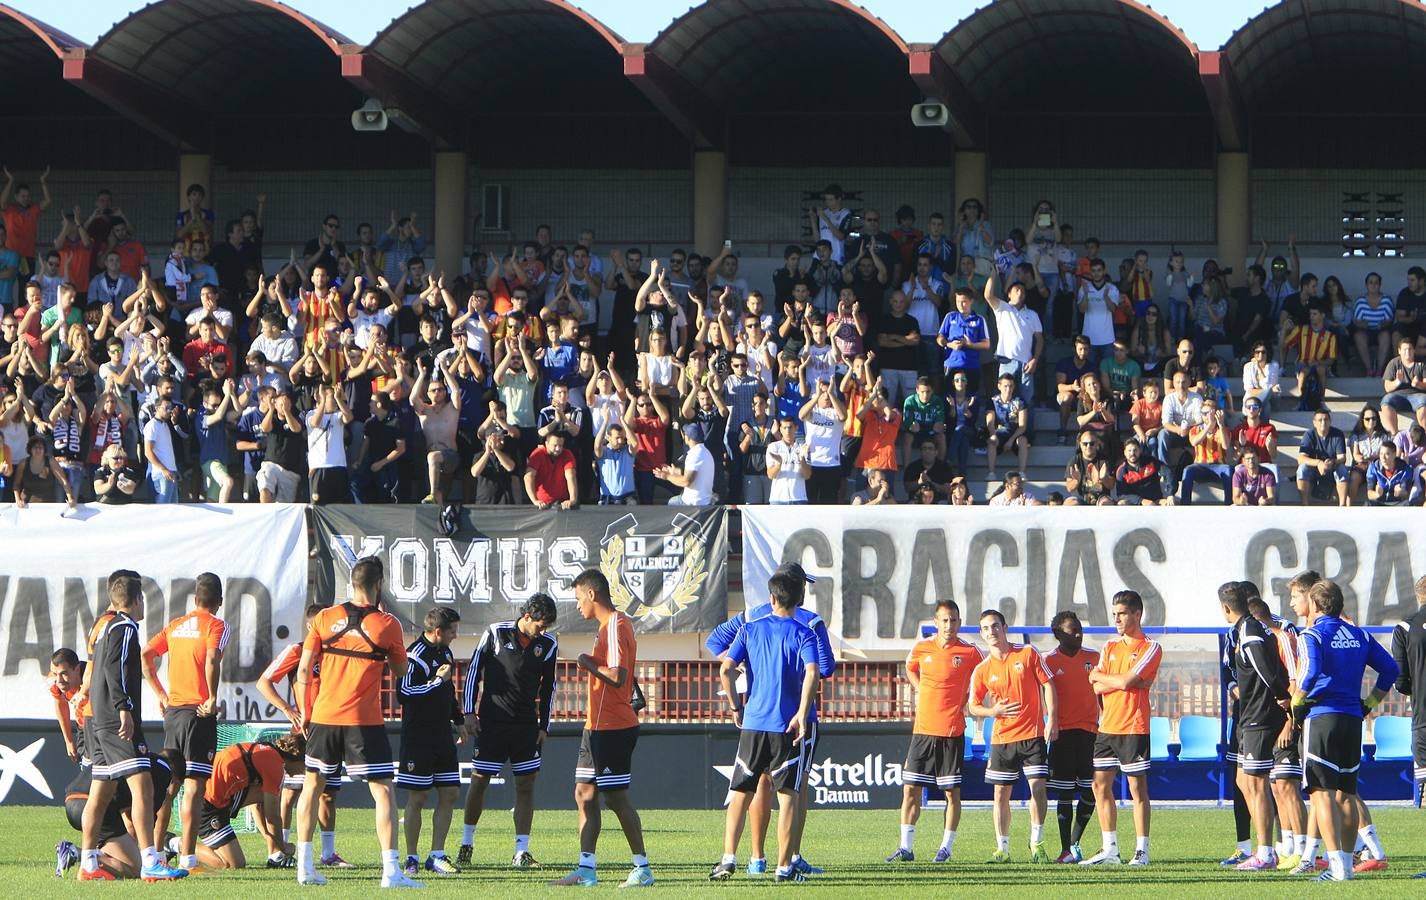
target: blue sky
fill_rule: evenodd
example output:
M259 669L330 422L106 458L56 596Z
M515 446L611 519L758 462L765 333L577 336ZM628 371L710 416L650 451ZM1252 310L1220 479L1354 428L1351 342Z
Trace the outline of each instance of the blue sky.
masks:
M1241 0L1158 0L1152 6L1185 32L1202 49L1219 49L1236 28L1260 11L1257 3L1246 3ZM862 5L888 23L908 42L933 42L954 25L986 3L978 0L870 0ZM91 44L125 15L142 7L143 3L106 0L68 0L58 4L50 0L9 0L11 6ZM413 4L407 0L361 0L292 0L289 5L341 32L357 43L365 43ZM692 5L691 0L584 0L578 4L629 41L648 41Z

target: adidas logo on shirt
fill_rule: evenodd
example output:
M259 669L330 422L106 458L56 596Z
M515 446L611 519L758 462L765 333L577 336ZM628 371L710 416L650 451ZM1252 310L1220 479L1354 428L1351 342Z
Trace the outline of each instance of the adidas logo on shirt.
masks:
M200 636L198 623L196 619L190 618L169 634L174 638L196 638Z
M1343 630L1339 630L1334 636L1330 644L1331 649L1359 649L1361 646L1360 642L1353 637L1350 632Z

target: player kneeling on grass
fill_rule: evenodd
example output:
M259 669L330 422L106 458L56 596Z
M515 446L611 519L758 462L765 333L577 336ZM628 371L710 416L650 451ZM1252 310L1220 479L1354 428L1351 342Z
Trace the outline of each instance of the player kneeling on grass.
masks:
M130 814L132 804L127 783L120 782L102 816L97 832L98 866L108 877L124 879L138 878L141 866L141 856ZM82 831L84 810L88 800L91 778L90 770L84 766L77 773L66 791L65 810L68 823L77 831ZM149 754L152 801L156 806L165 797L172 777L170 763L164 756ZM79 861L79 850L71 841L60 841L56 848L56 877L61 877Z
M407 647L409 667L397 690L402 704L402 752L395 783L407 791L404 825L407 854L403 870L408 877L420 874L418 851L424 805L433 786L437 796L432 822L432 849L424 864L427 870L439 874L454 874L460 871L447 857L444 849L452 815L459 796L459 763L452 725L459 727L464 721L454 690L455 668L450 646L457 634L458 614L451 608L437 607L425 614L423 635Z
M1034 646L1012 644L1008 639L1005 617L997 610L985 610L980 617L981 633L991 652L973 671L967 709L973 716L994 718L985 778L994 788L993 816L998 848L986 862L999 865L1010 862L1010 799L1015 784L1023 772L1030 788L1031 862L1048 863L1053 860L1043 842L1043 830L1047 807L1046 784L1049 772L1046 738L1053 742L1059 735L1055 693L1051 685L1052 675Z
M285 734L268 743L246 742L231 745L218 752L214 759L212 776L207 780L198 826L198 863L208 869L239 869L247 866L244 853L230 822L246 806L251 806L256 824L268 847L267 868L292 868L295 864L295 848L283 840L280 831L279 795L285 775L303 772L306 741L301 734Z
M808 720L819 677L816 641L811 630L795 620L803 586L788 574L778 573L768 581L773 613L745 624L722 659L719 677L741 731L730 784L732 795L727 809L723 858L710 874L712 880L727 880L736 870L736 851L749 807L763 773L770 777L779 799L779 859L776 875L778 881L804 881L806 876L793 870L794 829L806 763L798 745L808 735ZM739 665L746 667L749 690L746 706L736 688L734 672Z

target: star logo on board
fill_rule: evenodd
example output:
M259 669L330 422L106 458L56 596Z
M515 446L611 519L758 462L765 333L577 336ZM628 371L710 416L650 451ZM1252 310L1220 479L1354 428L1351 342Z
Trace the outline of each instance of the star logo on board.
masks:
M6 799L17 778L24 782L47 799L53 799L53 795L44 776L33 762L46 740L41 737L20 751L15 751L0 743L0 803Z

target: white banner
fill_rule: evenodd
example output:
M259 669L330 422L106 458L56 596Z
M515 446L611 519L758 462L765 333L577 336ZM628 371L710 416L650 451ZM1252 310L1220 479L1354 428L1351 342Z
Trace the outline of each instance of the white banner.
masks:
M1418 509L1339 508L957 507L751 506L742 508L744 593L749 607L766 599L766 580L780 562L798 561L819 581L809 587L808 601L848 645L868 650L908 648L940 598L956 599L966 622L974 624L981 609L998 608L1015 625L1046 626L1058 610L1073 609L1086 625L1110 625L1109 601L1118 590L1134 589L1145 598L1145 625L1215 627L1224 624L1215 593L1224 580L1252 580L1277 612L1287 611L1287 580L1304 569L1314 569L1344 587L1347 614L1363 625L1392 624L1416 609L1413 580L1426 571L1426 519Z
M224 580L224 602L219 614L233 631L222 663L219 721L241 722L263 718L267 705L252 685L278 650L300 637L307 592L308 545L304 506L288 504L250 505L88 506L61 518L62 505L43 504L24 509L0 508L0 540L5 562L0 572L0 687L5 699L4 718L43 719L55 715L47 678L50 656L59 647L70 647L84 659L84 644L98 612L108 606L107 578L115 568L135 569L142 577L147 611L141 627L146 640L190 608L196 575L209 570ZM161 719L154 696L145 695L145 719Z

